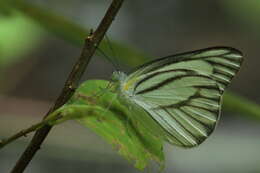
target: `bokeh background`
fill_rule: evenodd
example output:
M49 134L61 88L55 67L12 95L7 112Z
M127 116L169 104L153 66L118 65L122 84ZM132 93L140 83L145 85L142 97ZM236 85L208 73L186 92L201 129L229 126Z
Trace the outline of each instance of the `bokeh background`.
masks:
M44 9L47 14L53 14L61 17L76 24L79 31L84 31L78 28L88 29L96 27L111 1L103 0L67 0L63 1L55 0L19 1L9 4L1 0L0 5L0 137L5 138L21 129L29 126L33 123L40 121L58 95L75 61L79 55L83 37L74 38L74 35L80 35L69 29L51 29L45 26L38 20L30 16L30 8L22 7L23 2ZM111 41L133 48L148 55L151 59L172 54L214 46L232 46L244 52L245 60L240 72L231 85L229 90L256 103L260 103L260 83L259 79L260 69L259 51L260 39L260 1L254 0L220 0L216 1L204 0L167 0L161 1L137 0L125 1L125 2L107 35ZM252 173L260 172L260 120L248 114L224 109L219 125L215 132L207 141L197 148L186 150L166 144L166 168L164 172L179 173L217 173L221 172ZM53 128L43 145L25 172L32 173L59 172L65 173L106 172L138 172L127 161L123 159L104 141L89 130L71 121ZM0 151L0 172L6 173L10 170L29 142L31 135L27 137L16 141ZM109 79L114 67L101 56L94 56L87 70L83 80L92 79ZM119 59L125 56L132 61L137 57L126 56L127 52L114 48L114 56ZM126 70L130 69L125 63L120 70ZM148 171L155 172L156 168L151 167Z

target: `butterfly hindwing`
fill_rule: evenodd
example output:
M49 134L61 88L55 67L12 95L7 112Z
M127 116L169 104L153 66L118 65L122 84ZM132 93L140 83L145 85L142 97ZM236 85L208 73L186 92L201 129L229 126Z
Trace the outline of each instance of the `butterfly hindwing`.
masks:
M145 64L129 75L124 82L121 92L131 94L134 103L143 108L164 130L163 138L173 144L184 147L192 147L197 145L204 141L211 133L214 129L218 121L221 107L221 97L225 88L239 69L242 61L242 54L238 51L232 48L222 47L215 47L171 56L159 59Z
M199 144L208 137L214 128L219 117L220 103L222 93L215 81L205 76L199 75L181 75L171 78L167 82L164 82L168 79L164 79L160 82L157 78L158 84L151 89L146 88L136 93L135 102L146 110L154 119L158 123L162 125L165 130L165 139L171 143L185 147L191 147Z

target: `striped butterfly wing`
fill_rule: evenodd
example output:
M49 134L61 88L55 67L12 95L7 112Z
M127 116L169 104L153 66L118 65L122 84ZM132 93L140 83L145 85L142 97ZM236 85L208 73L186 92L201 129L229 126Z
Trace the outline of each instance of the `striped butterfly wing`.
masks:
M192 147L200 144L211 134L215 127L219 118L221 106L221 99L224 90L239 69L242 62L242 54L236 49L224 47L214 47L171 56L159 59L145 64L129 75L124 84L128 88L127 93L131 93L134 102L145 110L151 117L163 130L163 135L164 139L173 144L184 147Z

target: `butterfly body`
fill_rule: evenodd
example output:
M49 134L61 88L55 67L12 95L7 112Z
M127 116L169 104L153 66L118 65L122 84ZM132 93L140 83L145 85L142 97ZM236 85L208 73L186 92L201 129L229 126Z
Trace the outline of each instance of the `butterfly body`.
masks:
M204 141L212 132L215 128L219 118L221 107L221 101L224 90L238 70L242 62L242 54L236 49L225 47L214 47L161 58L144 64L128 75L121 72L114 72L113 79L118 82L118 88L119 96L123 102L131 107L144 111L147 115L140 114L140 117L133 115L141 119L141 123L149 129L153 133L170 143L183 147L193 147L198 145Z

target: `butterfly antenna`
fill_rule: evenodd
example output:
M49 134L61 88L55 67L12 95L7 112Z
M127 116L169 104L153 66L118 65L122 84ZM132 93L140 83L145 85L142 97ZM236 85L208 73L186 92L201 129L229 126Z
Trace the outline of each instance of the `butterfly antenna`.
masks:
M106 56L106 58L116 69L117 71L118 67L118 64L113 61L112 58L111 58L104 53L98 46L97 49L105 58Z
M114 58L116 66L115 67L118 72L119 68L118 58L115 51L114 50L110 40L107 35L108 34L105 34L105 38L107 42L108 46L112 53L112 55Z

